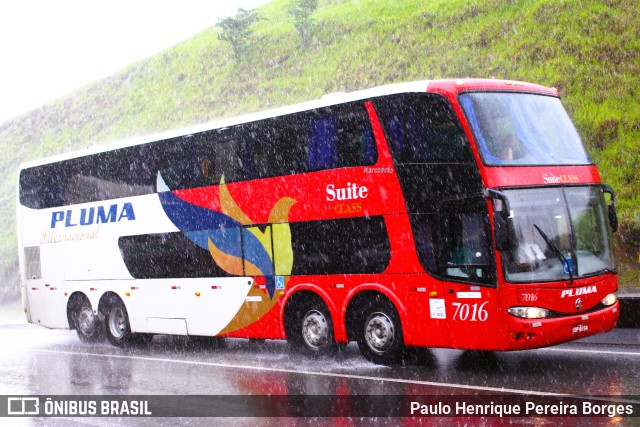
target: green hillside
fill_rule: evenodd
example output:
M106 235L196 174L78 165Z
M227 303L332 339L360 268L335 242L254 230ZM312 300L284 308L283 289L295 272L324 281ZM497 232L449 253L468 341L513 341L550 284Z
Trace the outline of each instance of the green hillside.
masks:
M621 228L616 240L621 286L640 286L635 261L640 243L640 108L637 78L640 74L640 4L635 0L578 1L542 0L410 0L400 1L352 0L323 0L313 15L314 28L310 44L305 46L295 30L287 11L291 0L275 0L257 11L263 19L253 24L250 45L240 64L235 63L230 45L218 39L219 28L213 27L162 53L132 65L110 77L87 86L66 97L1 125L0 136L3 152L0 162L0 268L1 292L14 294L17 287L17 263L15 209L16 170L20 162L129 136L145 134L317 98L328 92L349 91L393 82L450 77L493 77L530 81L558 88L594 160L600 165L602 176L618 193Z

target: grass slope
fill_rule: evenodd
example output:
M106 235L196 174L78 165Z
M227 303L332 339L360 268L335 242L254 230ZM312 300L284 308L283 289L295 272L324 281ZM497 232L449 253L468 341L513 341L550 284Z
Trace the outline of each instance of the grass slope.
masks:
M460 77L490 77L526 80L558 88L605 181L613 185L618 194L622 229L616 238L621 286L639 286L635 258L640 242L640 184L636 175L640 167L640 112L636 79L640 72L640 5L636 0L572 1L546 0L411 0L399 1L353 0L323 0L313 16L315 28L310 46L303 46L286 12L290 0L276 0L257 10L263 19L254 24L250 48L239 65L234 63L230 46L218 40L215 26L162 53L132 65L110 77L87 86L62 99L1 125L0 139L3 149L0 167L0 279L5 293L17 290L17 267L15 209L15 188L17 165L23 161L134 135L140 135L316 98L328 92L349 91L394 82L422 79Z

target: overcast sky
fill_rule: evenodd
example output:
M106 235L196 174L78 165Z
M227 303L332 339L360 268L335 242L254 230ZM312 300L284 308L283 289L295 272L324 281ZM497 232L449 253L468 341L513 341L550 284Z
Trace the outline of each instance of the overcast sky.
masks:
M102 1L74 0L7 0L0 2L0 123L9 118L37 108L86 84L112 74L136 61L150 56L182 41L215 24L221 18L234 14L239 7L250 9L269 2L270 0L180 0L173 1L157 0L118 0Z

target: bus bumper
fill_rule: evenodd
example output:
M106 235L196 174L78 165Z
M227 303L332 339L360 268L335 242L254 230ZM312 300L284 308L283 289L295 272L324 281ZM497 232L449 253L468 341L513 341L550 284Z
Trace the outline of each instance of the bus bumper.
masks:
M610 331L616 326L620 311L619 301L613 305L595 312L579 315L547 319L521 319L508 315L504 330L507 336L505 348L500 349L506 351L539 348L563 343Z

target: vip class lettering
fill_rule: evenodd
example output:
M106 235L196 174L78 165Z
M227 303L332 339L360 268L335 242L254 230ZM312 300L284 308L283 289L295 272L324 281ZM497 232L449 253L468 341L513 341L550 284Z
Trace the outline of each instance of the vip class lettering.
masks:
M121 205L117 204L113 204L109 206L102 206L83 208L79 210L70 210L56 211L52 212L51 221L51 228L55 228L60 224L66 227L85 226L94 224L119 222L125 220L130 221L136 219L132 203L128 202Z

